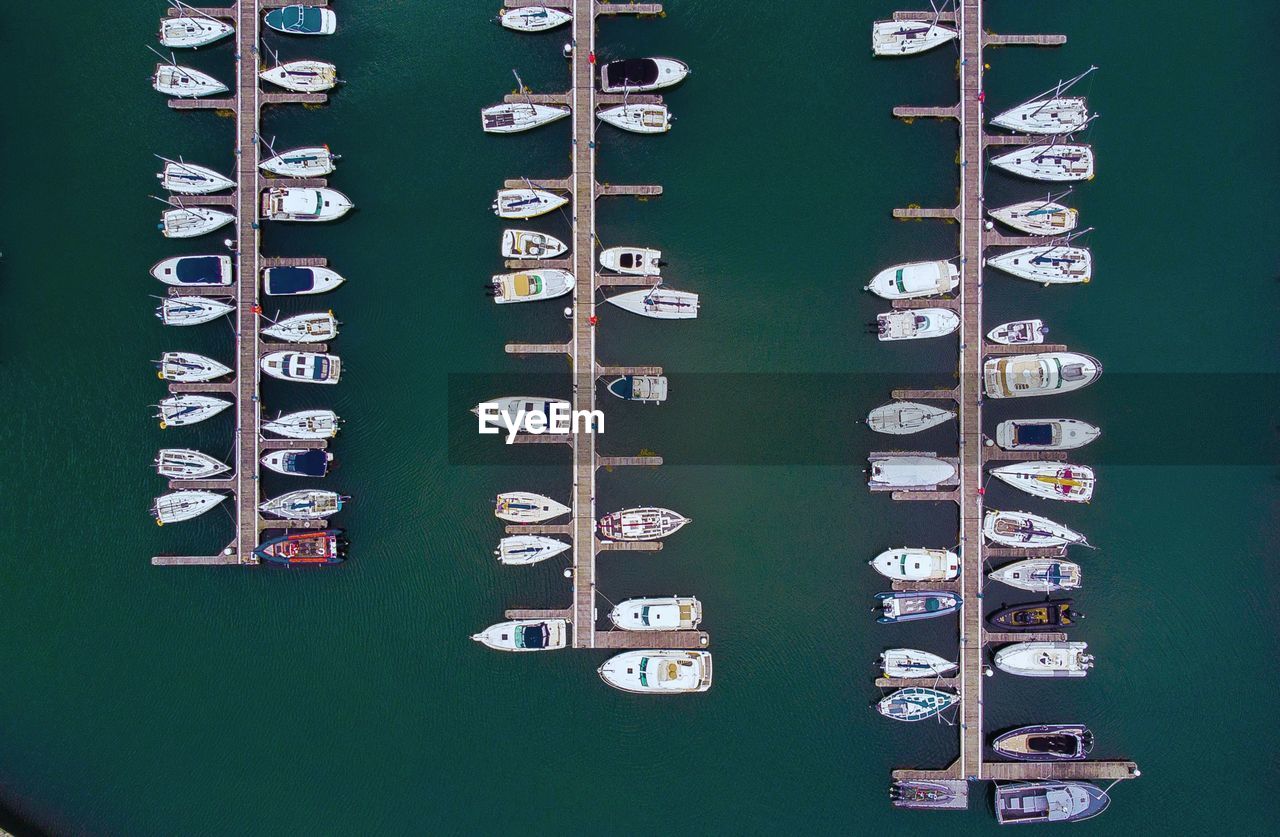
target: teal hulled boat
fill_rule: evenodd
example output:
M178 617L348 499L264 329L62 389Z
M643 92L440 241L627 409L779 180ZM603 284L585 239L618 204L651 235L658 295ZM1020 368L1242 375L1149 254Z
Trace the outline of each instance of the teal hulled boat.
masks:
M310 35L328 35L336 32L336 14L331 10L321 7L301 5L292 5L268 11L264 19L265 24L273 30L287 34Z

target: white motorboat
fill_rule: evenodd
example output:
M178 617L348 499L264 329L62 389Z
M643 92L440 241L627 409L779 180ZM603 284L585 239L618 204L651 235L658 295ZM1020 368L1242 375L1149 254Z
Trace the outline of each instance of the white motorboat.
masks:
M1025 134L1054 135L1068 134L1082 129L1091 118L1084 97L1056 97L1026 102L1002 112L991 120L992 125Z
M669 87L679 83L689 74L689 67L679 60L668 58L656 57L612 61L603 65L600 70L601 90L606 93L643 92Z
M1017 230L1032 235L1056 235L1068 233L1078 226L1078 211L1053 201L1031 200L989 210L990 217Z
M285 63L261 72L260 78L292 92L307 93L323 92L333 88L338 83L336 66L330 63L316 60L300 60Z
M211 168L183 162L166 161L162 171L156 174L163 188L168 191L183 194L207 194L233 188L235 182Z
M515 523L540 523L570 513L570 507L543 495L527 492L509 492L497 495L495 502L495 516L499 519Z
M691 521L687 518L669 509L654 507L640 507L622 510L604 515L598 520L597 531L603 539L611 541L649 541L662 539L674 533Z
M877 315L877 336L879 341L891 341L923 339L945 336L954 332L960 326L960 318L955 312L942 308L920 308L916 309L895 310Z
M931 428L946 422L955 417L955 411L909 401L894 401L871 410L866 421L869 428L876 432L893 435L908 435Z
M335 289L346 280L333 269L321 267L274 267L263 270L263 286L265 294L271 296L304 295L324 293Z
M1030 319L1009 322L999 325L988 332L987 336L992 342L1003 345L1042 344L1048 331L1041 319Z
M901 548L885 550L869 562L876 571L888 578L901 581L949 581L958 578L960 571L960 561L957 554L948 550L901 547Z
M503 218L531 218L550 212L568 203L568 197L540 189L530 188L516 188L499 190L491 207L497 216Z
M493 275L490 293L496 304L528 302L555 298L569 293L574 290L575 276L568 271L560 269L541 269L514 273Z
M234 306L225 302L207 297L180 296L164 298L156 310L156 316L160 318L165 325L174 326L187 326L206 323L225 315L234 310Z
M880 656L880 663L885 677L909 679L942 677L957 669L957 664L937 655L915 649L903 648L886 649Z
M992 475L1008 484L1036 497L1080 503L1090 502L1094 491L1095 477L1092 469L1086 466L1047 461L1030 461L1011 463L991 470Z
M230 470L230 466L218 459L202 452L190 449L171 449L159 449L155 464L159 475L166 478L183 480L206 479Z
M495 553L500 563L508 565L527 565L537 563L555 556L571 548L571 544L544 536L528 535L517 535L502 538Z
M869 483L873 489L909 488L928 488L953 481L957 473L956 465L933 456L891 454L872 454L869 458L871 469Z
M956 288L961 280L958 265L948 261L933 261L898 264L880 271L864 289L886 299L905 299L935 296L947 293Z
M702 605L695 597L665 597L627 599L617 604L609 613L609 619L619 629L629 631L662 631L695 630L702 620Z
M568 634L568 621L562 618L557 619L519 619L495 624L476 634L470 638L494 650L520 652L554 650L566 647Z
M712 660L710 652L698 651L652 649L629 651L610 658L597 671L606 684L623 691L645 694L670 694L704 692L710 688L712 681Z
M235 221L235 214L205 207L178 207L164 211L159 229L166 238L188 238L197 237L213 232Z
M272 451L260 458L260 463L270 470L283 475L313 478L320 478L327 475L330 464L333 460L333 454L323 449L285 449Z
M988 577L993 580L1015 588L1032 592L1048 593L1080 588L1082 572L1080 566L1072 562L1054 558L1034 558L1019 561L1005 566L991 572Z
M1090 356L1072 352L1052 352L1037 354L1015 355L985 360L983 367L984 392L988 398L1012 398L1050 395L1073 391L1089 385L1100 376L1102 369L1098 361Z
M503 27L516 31L529 33L547 31L572 21L572 15L567 11L540 5L532 5L507 10L500 16L499 21Z
M649 134L662 133L670 130L671 117L668 109L665 105L647 104L628 104L601 109L596 114L601 121L623 130L635 133Z
M282 177L297 178L323 177L336 171L336 161L340 159L340 155L332 153L326 145L317 147L301 147L282 152L260 163L260 168L265 171Z
M605 386L608 392L618 398L631 401L660 403L666 400L668 396L668 380L665 376L655 375L628 375L613 379Z
M310 383L335 384L339 382L341 371L341 361L337 355L308 352L298 352L282 351L265 354L260 361L260 367L263 372L278 379Z
M319 6L300 4L295 4L269 10L262 21L271 29L285 34L315 36L329 35L336 32L337 20L336 13L329 9Z
M1005 450L1067 450L1082 447L1097 438L1101 432L1098 427L1079 420L1047 418L1004 421L997 425L995 439L996 444Z
M353 205L348 197L335 189L289 187L285 188L272 188L265 191L262 197L262 216L264 220L306 222L324 222L338 219L352 209Z
M231 373L231 368L204 355L186 352L165 352L156 363L158 377L163 380L179 382L200 382L209 381Z
M536 415L544 418L543 425L548 427L555 413L562 415L567 419L571 411L571 403L565 400L540 397L516 396L494 398L482 404L494 405L498 413L498 417L486 421L487 425L506 431L508 423L516 428L516 432L525 433L533 432L531 428L530 417ZM479 417L481 404L471 410Z
M157 279L169 285L182 286L204 286L213 285L226 286L232 284L233 278L232 260L230 256L222 255L205 255L201 256L181 256L163 260L152 267L151 274Z
M161 419L160 424L161 428L194 424L205 420L223 411L231 406L231 402L226 400L209 396L183 394L165 398L159 402L157 418Z
M296 343L311 343L322 342L335 338L338 334L338 322L331 312L316 312L297 315L281 320L268 327L262 329L262 334L285 342Z
M983 535L992 542L1004 546L1020 548L1055 547L1073 545L1089 546L1085 536L1063 525L1043 517L1029 513L987 510L983 522Z
M170 48L196 48L210 44L229 36L234 33L234 27L227 23L209 17L197 16L162 17L158 35L161 45Z
M564 242L552 236L542 233L518 229L505 229L502 238L501 251L504 258L521 259L546 259L555 258L567 252L568 248Z
M262 421L262 429L280 436L293 439L316 440L332 438L338 434L340 419L332 410L319 409L301 411L281 416L275 419Z
M995 653L993 661L996 667L1007 673L1020 676L1057 678L1068 677L1085 677L1094 664L1093 655L1086 654L1087 642L1024 642L1005 646Z
M1074 143L1055 143L1030 146L1018 147L992 158L991 164L1012 174L1034 180L1056 182L1087 180L1094 178L1095 171L1093 151L1089 145Z
M227 495L209 491L197 490L180 490L155 498L152 509L152 514L158 525L162 525L189 520L205 513L226 499Z
M1091 253L1088 249L1065 245L1036 245L1002 253L986 259L986 264L1017 277L1046 285L1088 283L1091 279Z
M289 492L261 503L259 509L264 513L275 517L293 520L313 520L324 519L340 511L348 499L332 491L316 489L302 489Z
M957 38L958 31L927 21L903 21L887 20L873 22L872 39L873 54L879 56L890 56L913 55L927 51Z
M569 116L572 109L566 106L525 103L521 102L494 105L481 110L483 131L489 133L502 133L506 134L527 131Z
M195 69L171 64L161 63L156 65L152 81L155 90L169 96L181 98L200 98L227 92L229 88L212 76Z
M605 248L599 255L600 264L603 268L622 274L648 276L659 276L665 263L661 261L661 251L652 249L628 247Z
M647 317L665 319L683 319L696 318L700 305L698 295L694 293L674 290L662 286L649 289L633 291L606 298L606 301L623 309Z

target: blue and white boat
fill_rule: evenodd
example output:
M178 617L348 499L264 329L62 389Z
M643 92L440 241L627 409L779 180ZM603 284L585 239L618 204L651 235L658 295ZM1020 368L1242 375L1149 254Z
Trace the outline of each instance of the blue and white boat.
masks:
M944 591L899 591L879 593L876 598L880 605L881 614L876 621L884 624L935 618L956 612L963 602L958 595Z
M262 513L282 518L301 520L323 519L340 511L348 498L331 491L312 489L304 489L287 493L262 503L259 507Z
M297 4L269 10L263 19L266 26L274 30L285 34L306 35L330 35L336 31L336 13L329 9L321 7Z
M205 323L218 318L234 310L234 306L222 301L205 297L185 296L164 298L156 310L156 316L160 318L165 325L174 326L187 326Z
M344 277L329 268L317 267L276 267L263 270L264 291L266 295L273 296L299 295L324 293L335 289L345 281Z
M277 450L269 453L261 459L262 465L271 470L284 475L319 478L324 477L333 458L333 454L323 449L307 449L303 450Z
M657 375L626 375L612 380L607 385L607 391L616 397L631 401L660 403L666 400L668 395L668 381L665 376Z
M572 15L565 11L540 5L534 5L506 10L499 19L502 26L509 29L522 32L538 32L547 31L562 25L572 20Z
M175 257L163 260L152 267L151 274L157 279L169 285L184 286L231 285L233 280L232 260L230 256L216 255L196 255Z
M178 426L194 424L205 420L223 411L231 406L231 402L226 400L209 396L184 394L165 398L159 402L157 416L160 420L161 430L170 426Z
M879 701L876 708L880 714L890 719L907 722L914 722L932 718L959 701L958 695L926 687L907 687L896 691Z

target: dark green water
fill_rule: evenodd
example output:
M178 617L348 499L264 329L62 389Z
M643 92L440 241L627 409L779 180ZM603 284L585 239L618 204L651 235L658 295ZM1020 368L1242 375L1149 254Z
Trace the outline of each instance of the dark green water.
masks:
M943 766L956 756L953 729L885 722L871 711L875 654L892 643L955 652L950 623L883 629L867 613L878 583L864 561L887 545L950 543L955 512L868 496L858 471L874 439L854 422L912 373L945 384L955 368L952 346L878 346L863 328L881 306L857 289L885 263L954 254L954 226L892 222L892 206L955 201L954 127L891 120L892 105L954 103L954 53L883 63L869 58L868 25L892 3L725 4L674 0L666 20L603 22L601 56L670 54L689 60L696 74L667 98L680 121L661 139L600 132L600 179L664 184L661 200L602 202L599 228L605 243L651 243L667 253L673 285L703 294L697 322L658 324L601 310L600 355L607 362L664 364L674 400L643 412L612 408L605 452L659 451L667 467L600 474L601 509L656 502L695 518L658 556L602 556L601 589L610 597L678 592L703 599L717 664L711 692L679 700L640 700L603 687L594 672L606 653L488 654L466 639L511 606L562 606L569 594L559 567L497 568L489 553L500 531L487 506L494 492L521 487L567 496L568 460L503 449L490 466L463 465L492 447L447 436L450 375L564 371L562 359L508 359L503 342L563 337L558 305L496 309L478 289L499 263L490 195L505 176L562 177L568 169L566 123L521 137L481 136L475 110L512 89L511 66L538 91L563 88L562 34L523 38L485 22L493 4L337 3L340 35L318 43L272 40L285 57L331 57L349 83L324 110L270 110L263 131L282 147L326 141L345 156L333 181L359 208L338 226L266 231L266 253L327 256L350 282L325 300L347 325L335 345L348 369L335 390L266 386L270 409L331 405L347 419L331 484L356 498L342 521L354 541L354 559L332 573L151 568L152 553L218 549L231 535L225 513L157 531L145 511L161 484L148 465L161 444L230 450L230 421L160 433L148 410L162 392L146 361L173 347L230 358L225 326L167 331L151 316L154 260L213 245L166 242L158 235L154 152L230 169L231 121L169 111L147 83L159 4L4 4L0 42L10 92L0 143L0 307L0 475L4 605L0 609L0 802L14 816L62 833L621 833L679 819L707 832L993 829L984 802L959 815L894 813L884 793L892 766ZM1038 509L1082 530L1102 549L1083 555L1085 638L1099 663L1087 680L1047 684L993 677L985 701L992 726L1079 719L1096 730L1099 756L1134 757L1145 775L1116 789L1112 810L1079 832L1262 832L1279 785L1273 755L1280 742L1268 700L1275 669L1276 378L1277 217L1275 5L1061 4L991 0L989 29L1068 33L1061 50L989 50L988 105L1008 105L1092 64L1099 177L1071 197L1094 232L1095 282L1084 288L1041 289L990 276L987 325L1032 314L1108 368L1102 384L1078 395L991 414L1075 415L1103 425L1105 438L1078 458L1099 468L1098 500L1085 509L1050 509L992 486L991 504ZM223 44L188 60L230 79L231 48ZM1043 191L989 174L991 200ZM944 451L948 431L918 441Z

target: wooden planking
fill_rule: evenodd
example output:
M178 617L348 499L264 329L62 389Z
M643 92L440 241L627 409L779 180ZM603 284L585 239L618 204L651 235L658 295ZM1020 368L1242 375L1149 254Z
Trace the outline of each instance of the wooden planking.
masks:
M536 94L520 92L505 95L503 101L507 104L525 103L555 105L568 105L571 96L566 93Z
M900 299L892 300L892 307L896 310L904 310L934 308L941 308L957 312L960 312L961 304L959 298L928 298L924 299Z
M1065 35L1059 34L985 34L983 37L985 45L994 47L1018 45L1035 46L1055 46L1065 44L1067 39Z
M223 393L232 394L237 392L237 383L233 382L172 382L168 384L168 390L171 394L194 393Z
M318 257L261 257L259 262L262 269L277 267L328 267L328 258ZM274 181L269 179L265 181L270 185L274 185Z
M262 438L259 443L260 450L291 450L324 449L328 448L328 440L323 439L317 440Z
M504 181L504 188L508 189L531 188L556 191L569 191L572 187L572 179L547 179L513 178ZM507 219L511 220L521 220L519 219ZM577 121L575 117L575 126Z
M928 678L901 678L879 677L873 682L877 688L896 688L925 687L946 690L954 690L958 684L958 679L954 677Z
M150 563L154 566L216 566L237 565L241 563L237 555L233 552L225 552L217 555L207 556L153 556Z
M509 270L523 270L556 269L572 270L573 264L572 259L549 259L545 260L531 259L506 259L503 266Z
M1129 761L1078 761L1074 762L984 762L982 778L997 781L1074 780L1082 781L1099 780L1118 780L1136 778L1139 774L1136 763Z
M596 2L594 7L596 15L619 15L624 14L647 15L658 15L663 13L663 6L659 3L611 2L607 0Z
M572 618L572 611L568 609L509 609L505 611L505 618L510 619L555 619L559 618L568 619Z
M553 8L568 10L573 9L576 11L575 4L569 0L504 0L504 6L508 9L523 8L533 6L542 6Z
M943 118L958 119L958 106L948 107L895 106L892 112L894 117L907 119L924 118Z
M660 277L652 276L640 276L617 274L595 274L595 287L655 287L663 281Z
M259 100L259 107L267 105L300 104L307 104L314 105L323 104L328 101L328 95L324 93L267 92L259 92L256 85L256 72L254 78L254 90Z
M170 490L198 490L221 491L234 491L237 482L233 476L227 478L196 480L169 479L168 486Z
M912 401L927 400L958 400L957 391L949 389L894 389L891 394L892 398L896 400L908 400Z
M658 541L602 541L596 540L595 547L598 552L613 551L633 551L654 552L662 550L663 544Z
M505 526L505 533L509 535L551 535L555 534L568 535L573 533L573 524L510 524Z
M572 354L572 348L570 343L558 344L536 343L509 343L504 347L507 354Z
M983 630L983 643L988 644L997 644L1027 642L1064 642L1068 640L1067 634L1063 632L1000 632Z
M907 207L893 209L892 217L902 219L934 219L957 220L960 212L959 207L945 208L929 208Z
M617 649L702 649L709 646L710 638L706 632L694 630L672 631L640 631L604 630L595 632L595 647Z
M933 22L936 18L939 22L946 23L954 23L956 19L956 15L954 11L946 11L937 13L930 11L898 11L893 14L893 21L910 21Z
M999 146L1021 147L1047 144L1052 141L1052 137L1046 136L1024 135L998 135L988 135L983 138L983 145L1001 147Z
M653 196L659 196L663 194L663 186L654 184L631 185L605 184L596 184L596 197L617 196L636 196L640 197Z
M985 462L1012 461L1064 461L1068 458L1066 451L1007 451L990 444L984 444L983 458Z
M661 95L645 94L629 94L625 96L621 94L609 94L597 92L595 96L596 105L644 104L659 105L665 101Z
M663 464L663 458L659 456L596 456L596 467L612 468L622 466L658 466Z
M659 366L604 366L597 364L596 373L599 378L634 375L641 376L655 376L662 375L663 368Z
M1062 352L1068 350L1064 344L1037 344L1009 345L984 343L983 350L984 356L1004 356L1033 353Z

